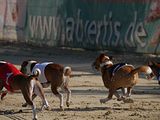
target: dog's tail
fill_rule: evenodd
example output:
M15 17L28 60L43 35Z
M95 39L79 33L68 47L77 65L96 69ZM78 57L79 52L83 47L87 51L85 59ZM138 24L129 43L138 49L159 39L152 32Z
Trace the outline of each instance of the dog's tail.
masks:
M133 75L137 73L143 73L147 74L147 75L152 73L152 69L148 66L141 66L137 68L136 68L130 72L130 75Z
M32 77L36 77L36 78L41 74L41 70L37 68L31 73L33 74L29 76Z
M71 67L68 66L64 67L63 73L65 77L66 76L70 77L71 75L71 71L72 73Z

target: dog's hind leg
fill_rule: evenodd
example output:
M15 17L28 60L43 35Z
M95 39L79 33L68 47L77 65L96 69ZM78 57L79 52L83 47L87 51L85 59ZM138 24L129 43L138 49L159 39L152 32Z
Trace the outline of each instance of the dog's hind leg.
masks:
M4 87L3 82L0 78L0 90L1 94L0 92L1 96L1 100L3 100L3 98L7 95L8 91L7 90L3 90Z
M59 92L57 87L51 85L51 89L54 95L58 97L60 100L60 109L63 110L64 110L63 105L63 94Z
M114 94L117 98L117 101L122 101L120 100L126 99L124 97L120 95L116 90L114 93Z
M101 99L100 98L100 103L105 103L112 99L112 97L116 91L116 89L109 89L109 94L107 98Z
M32 92L33 94L32 88L28 89L30 88L22 88L21 91L25 100L26 100L27 104L31 105L32 109L33 116L33 120L37 120L36 107L31 98L32 96ZM29 94L28 92L29 90Z
M124 96L126 96L127 92L127 88L121 88L122 94Z
M127 89L127 93L126 97L130 97L131 95L132 87L128 87Z
M34 94L32 96L32 100L34 100L37 96L38 95ZM29 104L26 103L22 104L22 107L27 107L27 105Z
M42 100L42 104L43 102L41 109L42 111L45 107L45 109L49 110L49 107L47 99L45 97L43 89L39 81L36 81L33 92L34 92L34 94L38 95Z
M69 88L69 84L68 86L69 82L69 76L65 76L63 77L64 81L63 84L61 86L62 90L66 90L64 91L67 92L67 95L66 104L68 108L70 104L71 93L71 90Z
M69 107L70 103L71 94L71 90L66 86L65 85L64 89L67 93L67 97L66 102L67 107Z

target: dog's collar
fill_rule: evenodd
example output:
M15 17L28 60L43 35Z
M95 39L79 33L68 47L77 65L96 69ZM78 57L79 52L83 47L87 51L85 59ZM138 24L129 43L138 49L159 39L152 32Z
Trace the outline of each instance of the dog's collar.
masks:
M106 65L113 65L113 62L111 61L106 61L108 62L101 63L100 66L101 68L105 66Z

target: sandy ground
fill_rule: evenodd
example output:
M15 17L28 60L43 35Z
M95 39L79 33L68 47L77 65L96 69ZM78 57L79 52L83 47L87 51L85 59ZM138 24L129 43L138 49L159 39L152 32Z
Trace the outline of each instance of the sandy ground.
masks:
M23 60L32 59L40 61L53 61L56 63L58 63L71 66L73 70L73 74L81 74L81 76L71 78L70 84L70 88L72 92L71 104L69 108L65 107L65 111L60 111L59 106L59 99L57 98L51 93L50 88L45 89L45 94L51 108L51 110L40 111L41 104L41 100L37 97L34 101L37 107L38 116L39 120L94 120L156 120L160 120L160 86L158 85L156 80L146 80L142 74L138 84L134 88L132 92L132 96L131 98L135 101L132 103L126 103L119 101L117 101L115 97L110 101L105 104L100 104L99 99L107 97L108 91L103 85L100 74L94 75L89 75L94 73L90 67L92 62L99 53L100 52L94 51L86 51L74 49L75 50L67 49L45 48L47 47L40 48L23 45L0 44L0 59L8 61L14 63L18 69ZM0 101L0 120L32 120L32 112L30 107L22 108L21 106L24 102L24 100L21 93L19 91L15 93L7 95L4 100ZM120 62L125 62L130 63L136 66L139 66L146 63L148 59L159 59L158 57L154 57L149 55L118 53L106 52L110 55L113 55L115 63ZM66 94L64 94L64 100L66 100Z

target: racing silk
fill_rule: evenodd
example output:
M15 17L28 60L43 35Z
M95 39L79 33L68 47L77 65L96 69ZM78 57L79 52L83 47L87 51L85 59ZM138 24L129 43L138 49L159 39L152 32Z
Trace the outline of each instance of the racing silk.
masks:
M112 79L116 72L120 69L125 66L130 66L134 68L132 65L125 63L117 63L119 64L114 64L114 65L106 69L110 72L111 77L111 81L114 80Z
M37 70L35 69L39 69L41 73L39 74L38 79L40 82L41 83L47 83L48 82L45 75L44 71L46 66L49 64L54 63L52 62L45 62L43 63L38 63L34 66L32 70L32 74Z
M12 85L14 78L13 80L14 76L21 74L23 74L12 64L7 62L1 61L0 62L0 79L3 80L4 86L7 90L13 92L11 89L11 83Z
M109 70L112 76L114 76L115 73L121 68L126 65L128 64L124 63L119 63L117 64L116 64L110 67Z

